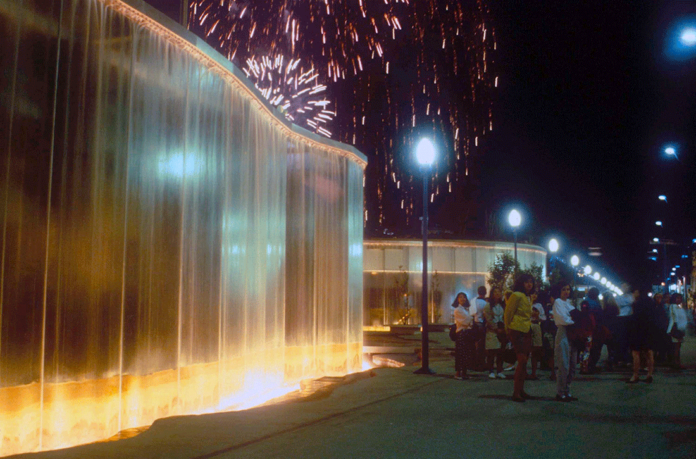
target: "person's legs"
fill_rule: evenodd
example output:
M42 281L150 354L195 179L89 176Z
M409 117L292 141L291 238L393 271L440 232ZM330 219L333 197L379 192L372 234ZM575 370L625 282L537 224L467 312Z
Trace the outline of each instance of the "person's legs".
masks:
M487 349L489 350L486 350L487 358L487 368L490 373L494 373L494 368L495 350L491 349Z
M648 350L647 353L647 370L648 372L647 377L650 378L652 377L654 369L654 354L652 350Z
M638 374L640 367L640 352L638 351L632 351L633 363L633 373L632 377L630 381L637 381L638 379Z
M536 348L533 348L531 354L531 377L532 379L536 379L536 375L537 367L539 359L538 356L538 352Z
M566 396L571 396L570 390L570 386L573 380L577 365L577 356L578 354L575 348L572 344L569 344L570 349L568 367L566 381Z
M674 364L676 368L680 369L681 367L680 351L682 343L678 342L674 343L673 342L674 352Z
M496 359L496 371L498 375L502 375L503 371L503 349L497 349L499 350L494 350L494 355Z
M571 350L566 335L565 327L561 326L558 329L555 342L554 354L555 358L557 395L561 397L567 396L567 382L570 365Z
M521 397L524 393L524 382L526 378L526 374L527 354L523 353L519 353L517 356L517 367L514 374L514 386L513 397Z
M598 339L593 338L593 342L590 351L590 359L588 368L590 372L596 372L598 362L601 355L601 351L604 343Z

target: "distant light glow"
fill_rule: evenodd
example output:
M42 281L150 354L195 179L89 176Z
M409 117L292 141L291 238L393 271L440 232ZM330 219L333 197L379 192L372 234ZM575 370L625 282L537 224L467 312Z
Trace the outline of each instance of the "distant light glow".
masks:
M658 198L659 200L667 202L667 197L664 195L659 195Z
M515 209L513 209L510 213L508 218L509 222L510 225L514 228L520 226L521 222L521 214Z
M676 155L676 152L675 148L670 146L670 147L665 148L665 153L669 155Z
M594 281L599 281L600 279L600 274L597 272L595 272L593 276L593 278L596 280Z
M653 242L659 242L659 238L653 238Z
M588 276L592 273L592 269L591 266L587 265L588 266L585 266L583 271L585 275L589 275Z
M607 283L607 279L604 277L602 277L600 281L600 282L602 285L606 285Z
M692 46L696 45L696 29L692 28L686 28L682 33L680 39L683 44L687 46Z
M657 226L661 226L663 225L662 222L663 221L656 221L655 224Z
M549 241L549 251L553 253L557 252L559 248L559 242L554 238Z
M577 267L578 266L580 261L578 256L577 255L573 255L571 258L571 264L573 267Z

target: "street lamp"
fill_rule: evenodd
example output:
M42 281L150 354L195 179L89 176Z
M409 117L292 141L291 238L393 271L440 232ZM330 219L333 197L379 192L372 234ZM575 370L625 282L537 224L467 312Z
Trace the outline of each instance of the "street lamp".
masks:
M600 282L602 285L606 285L607 283L607 279L604 277L602 277L600 281Z
M592 273L592 269L591 266L588 265L584 267L584 274L588 276Z
M559 249L559 243L556 238L552 238L549 242L548 246L549 248L549 252L551 253L550 260L550 271L552 271L546 274L550 277L555 267L555 254Z
M685 45L690 47L696 45L696 29L692 28L687 28L682 31L682 33L680 37L680 41Z
M424 137L418 144L416 148L416 157L422 169L423 181L423 208L422 227L423 249L422 260L423 258L422 277L422 304L421 311L422 333L422 367L418 370L414 372L417 374L434 374L435 372L429 368L429 344L428 321L428 253L427 249L428 241L428 180L430 177L431 166L435 158L435 149L431 141Z
M655 224L657 226L662 226L662 221L656 221Z
M597 272L595 272L593 276L593 277L595 281L599 281L600 279L600 274Z
M521 214L514 208L510 213L508 218L509 222L513 229L514 239L514 252L515 266L515 270L517 270L517 228L521 223Z
M667 197L664 195L660 195L659 194L658 199L662 201L667 202Z

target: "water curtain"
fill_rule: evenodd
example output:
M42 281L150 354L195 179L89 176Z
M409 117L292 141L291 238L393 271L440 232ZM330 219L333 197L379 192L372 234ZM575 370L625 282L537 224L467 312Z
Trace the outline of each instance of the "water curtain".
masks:
M306 378L347 373L362 368L362 226L364 156L350 147L319 138L280 119L231 64L190 33L169 22L140 1L84 0L0 1L0 126L0 455L67 446L105 438L127 428L148 425L159 417L245 407L269 398Z

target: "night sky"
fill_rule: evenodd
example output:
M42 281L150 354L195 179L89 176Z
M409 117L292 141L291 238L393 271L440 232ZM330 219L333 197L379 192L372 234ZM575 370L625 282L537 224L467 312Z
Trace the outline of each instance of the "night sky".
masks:
M668 248L668 268L680 264L679 275L687 274L691 264L680 256L687 253L687 243L696 237L696 207L692 196L696 190L696 54L672 56L669 51L681 23L696 22L696 2L631 1L591 2L490 0L498 47L494 65L501 81L493 105L494 128L481 167L481 204L497 229L493 237L511 236L504 226L508 210L514 205L523 211L524 222L519 232L520 240L545 245L551 236L561 240L563 256L580 255L584 264L616 273L611 281L649 279L657 283L664 268L661 251L656 262L648 259L649 241L654 237L674 239L680 245ZM434 208L431 217L432 225L445 226L452 215ZM668 144L676 147L680 162L662 152ZM602 257L588 257L588 247L601 247ZM151 0L160 9L175 2ZM658 201L659 194L668 195L668 203ZM656 219L664 223L663 229L655 226Z
M523 205L531 222L520 233L541 245L556 233L592 264L585 248L599 245L603 254L593 265L605 265L624 280L653 279L662 271L662 259L648 261L649 240L655 237L668 237L683 244L677 249L668 248L670 269L681 261L681 255L687 253L684 243L696 237L693 197L696 157L694 125L696 118L696 59L675 61L665 55L665 45L678 20L696 14L696 2L513 2L500 0L492 3L499 45L500 94L494 108L498 126L483 174L495 177L484 194L490 197L489 205L502 212L511 202ZM681 162L665 155L662 150L669 143L676 145ZM660 193L669 196L667 204L656 199ZM662 232L653 224L658 219L665 223Z

